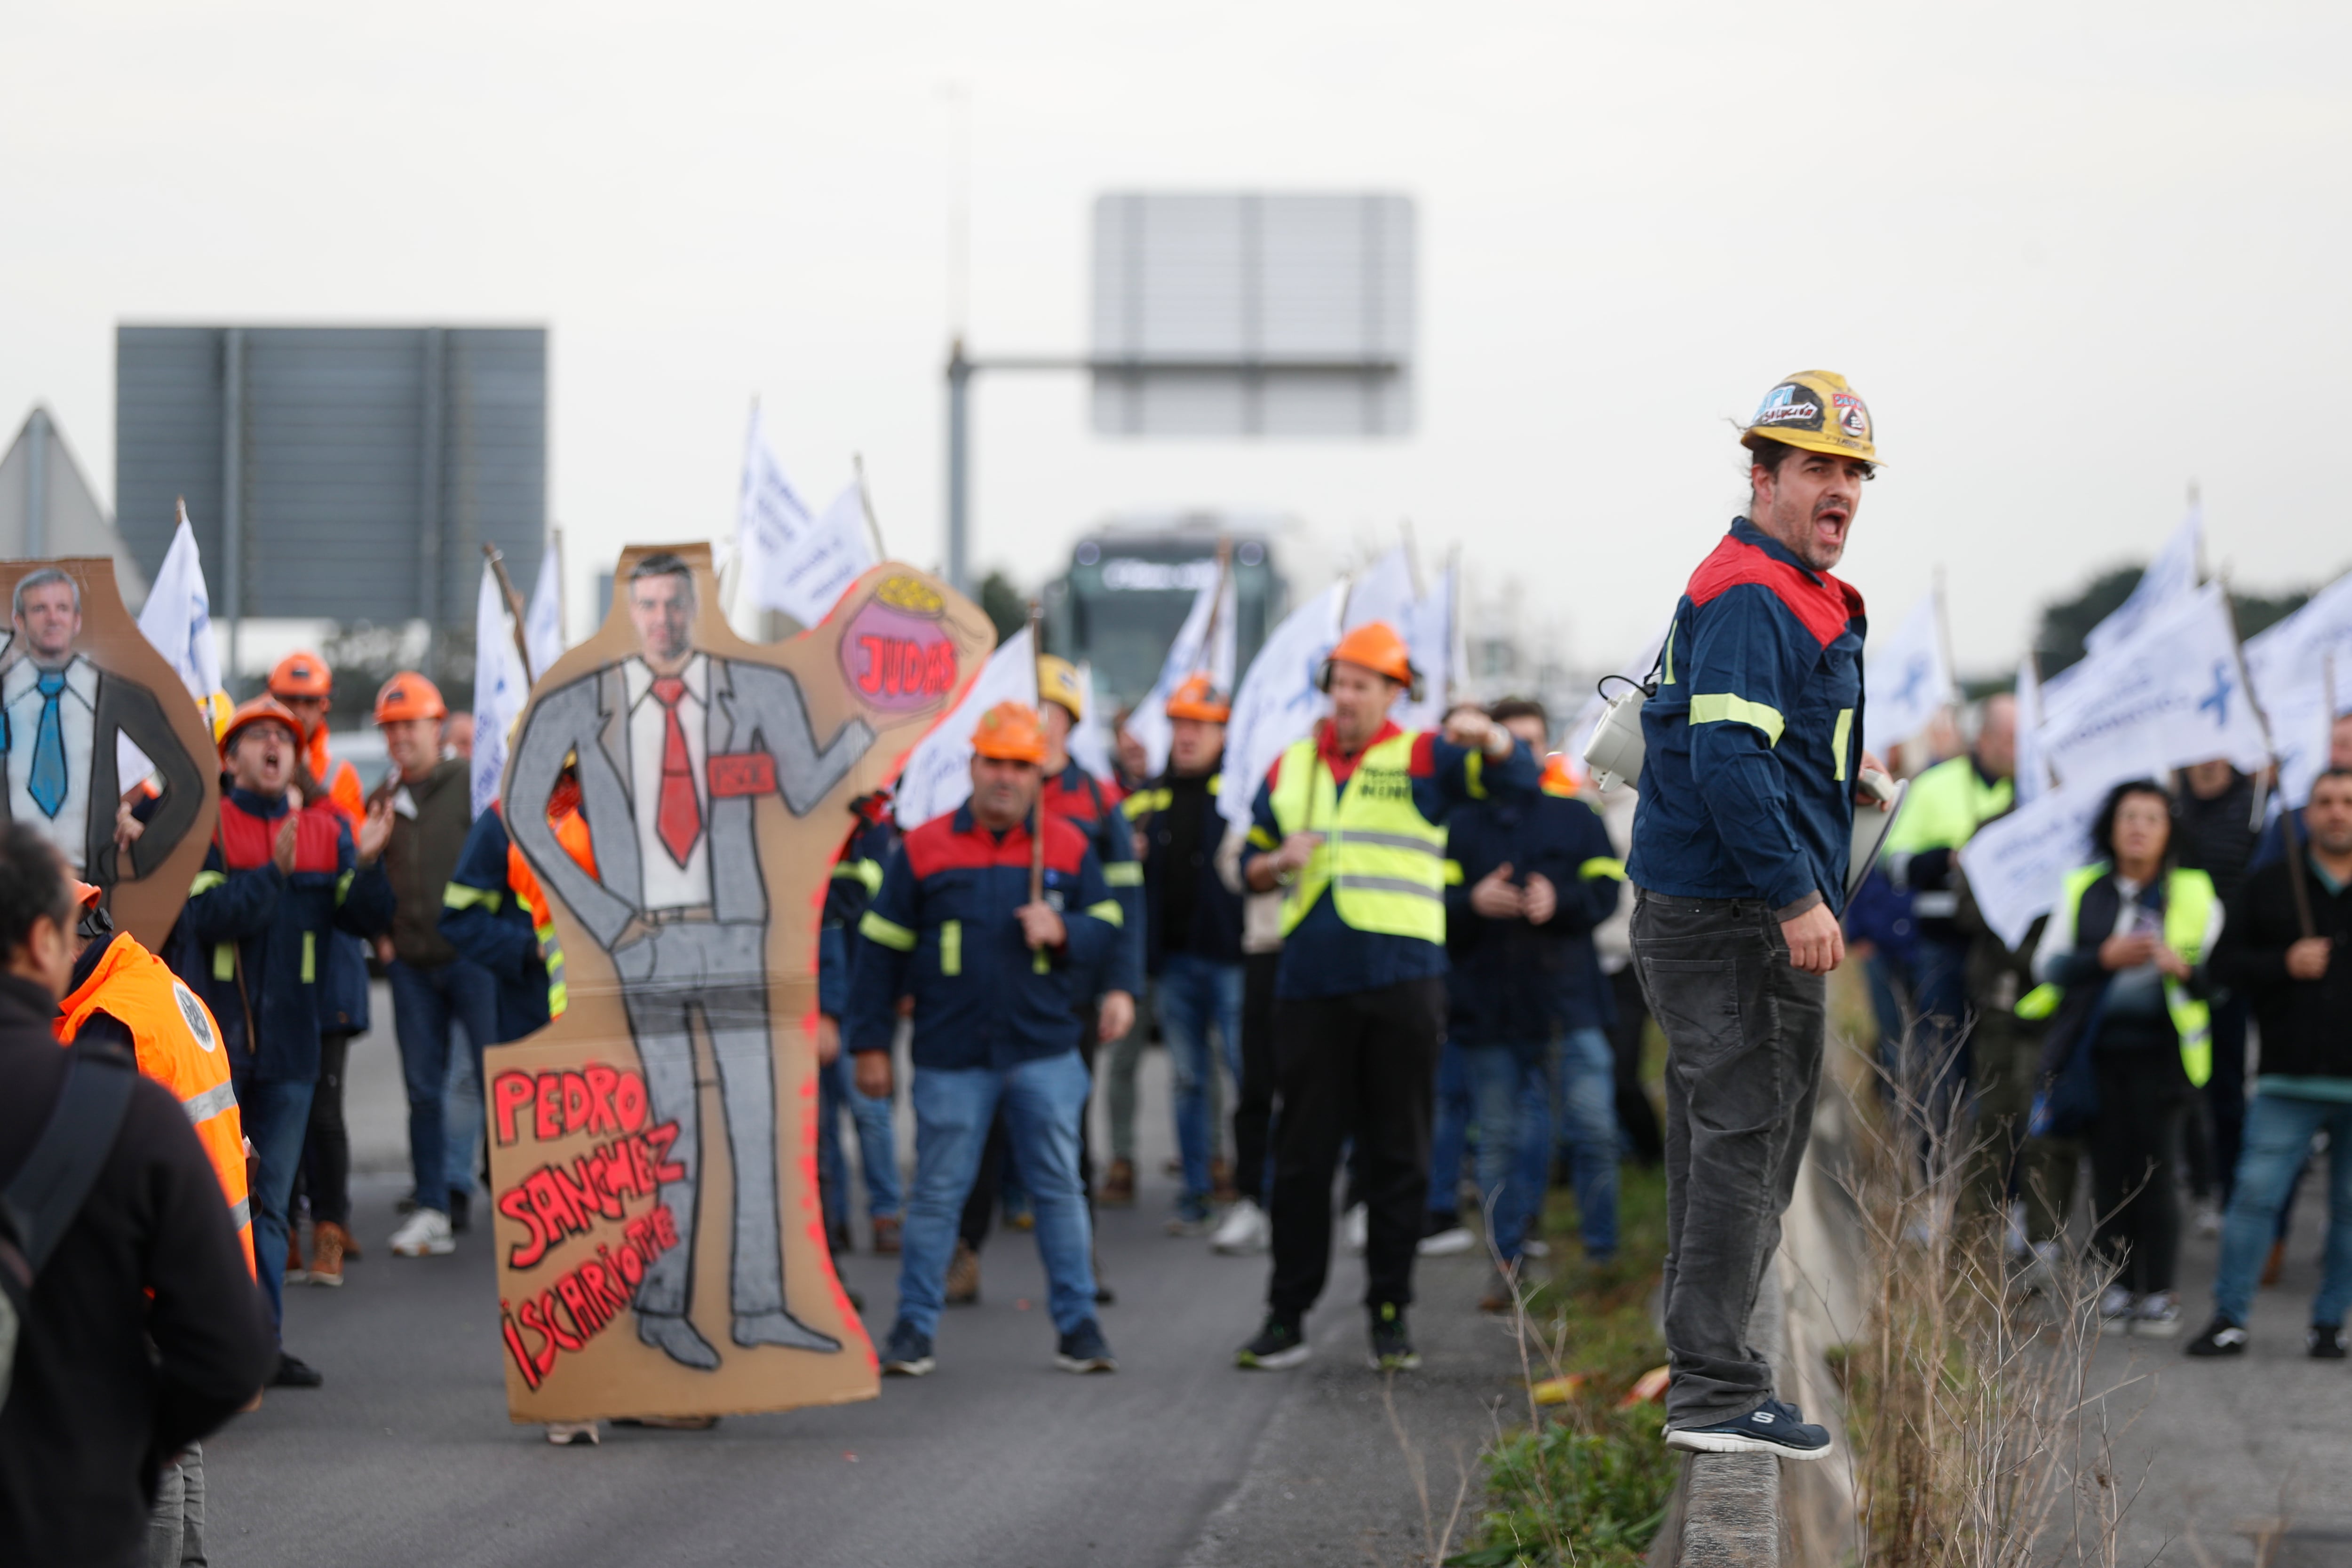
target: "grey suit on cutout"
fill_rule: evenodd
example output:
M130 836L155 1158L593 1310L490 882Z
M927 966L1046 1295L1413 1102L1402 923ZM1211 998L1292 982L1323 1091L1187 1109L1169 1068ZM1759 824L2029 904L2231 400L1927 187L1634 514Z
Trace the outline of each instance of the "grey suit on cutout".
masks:
M644 905L641 847L632 805L626 687L622 666L615 663L551 693L533 708L518 742L509 800L545 802L569 753L577 752L582 807L598 873L591 877L562 849L541 810L508 810L507 829L535 871L613 957L656 1119L679 1124L671 1156L688 1174L660 1189L680 1242L651 1265L635 1297L640 1338L691 1367L716 1368L719 1358L684 1319L690 1302L699 1167L699 1126L689 1020L700 1009L717 1062L736 1188L730 1289L735 1343L834 1352L839 1343L793 1320L784 1305L775 1138L775 1102L765 959L767 897L753 826L752 798L707 794L703 822L713 894L708 918L650 922ZM876 739L863 719L850 719L820 748L797 679L789 671L708 658L707 758L759 751L772 759L778 793L794 816L804 816L834 789ZM648 921L646 934L615 947L636 921Z

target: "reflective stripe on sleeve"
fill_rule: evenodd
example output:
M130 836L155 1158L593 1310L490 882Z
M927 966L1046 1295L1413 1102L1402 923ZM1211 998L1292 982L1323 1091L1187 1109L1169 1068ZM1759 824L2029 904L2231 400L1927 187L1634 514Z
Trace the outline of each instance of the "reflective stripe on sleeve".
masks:
M479 906L495 915L502 906L504 894L501 891L479 888L452 881L445 888L443 903L445 908L459 910Z
M1610 857L1595 857L1583 862L1579 868L1579 879L1588 881L1604 878L1621 882L1627 881L1627 873L1622 860Z
M1115 927L1123 927L1123 912L1117 901L1107 899L1086 907L1085 913Z
M916 948L918 938L914 931L884 918L875 912L869 911L862 918L858 927L860 934L869 940L899 952L911 952Z
M237 1104L233 1085L226 1081L183 1101L182 1105L191 1124L200 1124Z
M1444 862L1444 882L1446 886L1456 886L1463 885L1466 876L1459 860L1448 859Z
M1105 864L1102 869L1106 884L1114 887L1140 887L1144 882L1143 866L1139 862L1129 861Z
M1748 724L1764 735L1769 745L1776 746L1784 730L1785 721L1779 711L1768 706L1752 702L1730 694L1705 694L1693 696L1690 701L1689 722L1694 725L1714 722L1737 722Z
M1247 843L1265 852L1278 848L1278 841L1262 827L1253 824L1247 835Z
M189 897L196 896L225 884L226 877L225 873L212 870L205 870L199 872L193 880L189 891Z

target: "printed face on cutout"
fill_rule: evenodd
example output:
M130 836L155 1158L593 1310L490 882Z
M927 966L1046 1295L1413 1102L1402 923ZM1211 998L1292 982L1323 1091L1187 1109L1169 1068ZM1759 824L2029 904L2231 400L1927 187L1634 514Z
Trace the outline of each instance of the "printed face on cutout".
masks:
M629 582L629 613L646 661L662 673L673 673L691 653L691 627L696 610L693 580L684 572L656 574Z
M73 584L65 580L40 584L22 593L16 629L37 663L53 665L66 663L82 626L78 593Z

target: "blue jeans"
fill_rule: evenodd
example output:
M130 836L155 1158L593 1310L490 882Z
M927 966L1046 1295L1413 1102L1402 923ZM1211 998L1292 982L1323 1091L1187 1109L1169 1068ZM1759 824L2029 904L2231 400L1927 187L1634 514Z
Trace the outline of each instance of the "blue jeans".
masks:
M857 1136L870 1219L898 1216L903 1200L896 1152L892 1099L867 1096L856 1090L854 1081L854 1054L844 1051L831 1068L819 1066L819 1155L828 1228L846 1224L849 1216L847 1165L839 1130L842 1110L848 1110Z
M467 1038L467 1050L451 1049L444 1085L444 1123L445 1165L448 1187L452 1194L471 1194L486 1122L481 1080L482 1049L487 1042L473 1041L471 1030L460 1019L456 1023Z
M1475 1161L1482 1206L1487 1210L1490 1244L1506 1263L1518 1259L1528 1232L1540 1214L1548 1183L1552 1110L1548 1085L1532 1093L1530 1086L1545 1083L1545 1046L1538 1041L1448 1046L1459 1055L1479 1134Z
M1204 1203L1212 1192L1211 1158L1218 1142L1211 1116L1211 1081L1214 1069L1207 1034L1214 1027L1223 1062L1236 1087L1240 1081L1240 1038L1243 978L1242 964L1215 962L1186 954L1169 954L1155 984L1160 1019L1171 1057L1175 1134L1183 1169L1184 1197Z
M283 1281L289 1249L289 1211L316 1085L303 1082L259 1082L240 1078L235 1083L244 1134L253 1145L257 1162L257 1183L250 1195L255 1234L255 1265L271 1310L273 1328L282 1325Z
M1465 1048L1449 1038L1441 1044L1434 1090L1429 1189L1426 1208L1433 1217L1457 1217L1463 1167L1468 1154L1475 1110Z
M496 1038L496 984L488 970L460 957L440 966L418 967L396 960L388 967L409 1114L409 1129L417 1207L447 1213L449 1186L445 1109L453 1026L461 1020L478 1060L483 1044Z
M1617 1247L1620 1133L1615 1113L1614 1059L1608 1035L1596 1026L1566 1030L1552 1045L1551 1082L1559 1138L1566 1146L1579 1212L1581 1240L1589 1257L1597 1260L1613 1257Z
M2352 1301L2352 1103L2297 1098L2258 1092L2248 1103L2241 1156L2225 1221L2215 1288L2216 1310L2241 1324L2247 1323L2258 1272L2276 1233L2277 1218L2309 1155L2314 1134L2325 1129L2329 1136L2329 1217L2321 1288L2310 1312L2313 1323L2341 1323Z
M1011 1161L1034 1205L1036 1240L1049 1283L1049 1311L1057 1332L1069 1333L1096 1315L1090 1224L1078 1172L1079 1121L1089 1091L1089 1074L1076 1050L1003 1069L915 1069L909 1095L917 1122L917 1168L905 1216L898 1317L928 1337L934 1334L944 1302L944 1279L958 1233L960 1218L1000 1103L1007 1124Z

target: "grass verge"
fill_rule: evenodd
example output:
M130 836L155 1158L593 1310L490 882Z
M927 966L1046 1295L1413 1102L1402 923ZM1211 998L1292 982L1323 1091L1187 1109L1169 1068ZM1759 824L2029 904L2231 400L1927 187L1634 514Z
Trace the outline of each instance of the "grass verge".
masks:
M1577 1238L1573 1200L1567 1193L1553 1194L1544 1228L1553 1250L1553 1277L1528 1292L1522 1330L1531 1377L1574 1380L1562 1404L1529 1404L1527 1427L1500 1435L1486 1455L1486 1490L1466 1549L1445 1559L1450 1568L1636 1568L1661 1525L1679 1466L1659 1437L1662 1413L1654 1402L1626 1403L1637 1379L1664 1361L1664 1344L1650 1315L1666 1244L1664 1174L1629 1166L1621 1171L1620 1247L1615 1260L1597 1264L1586 1260Z

